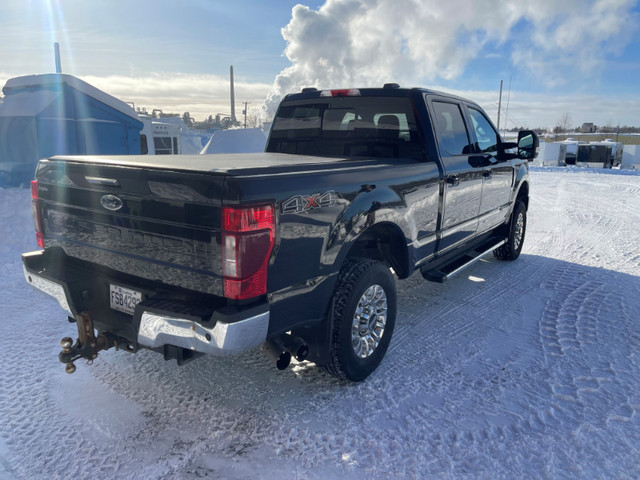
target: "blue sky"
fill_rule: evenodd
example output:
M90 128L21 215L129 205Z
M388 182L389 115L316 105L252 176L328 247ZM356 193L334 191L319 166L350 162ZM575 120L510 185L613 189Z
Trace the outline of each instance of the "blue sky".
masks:
M181 113L188 111L198 120L210 114L228 113L228 67L234 64L237 102L249 101L249 111L257 115L263 105L272 109L280 95L307 86L330 87L371 86L394 80L406 86L422 86L454 92L478 101L496 119L500 80L504 80L503 109L508 101L507 126L552 127L568 112L574 125L585 123L640 125L640 5L634 0L497 1L493 0L334 0L306 2L245 0L225 1L210 0L156 1L4 0L0 17L0 84L15 76L54 71L53 42L60 42L63 72L77 76L119 98L150 109L156 108Z
M163 0L104 1L100 2L73 0L5 0L0 18L0 36L3 40L0 52L0 70L23 73L46 72L54 68L51 44L57 40L61 45L64 71L77 75L108 75L166 71L189 74L223 74L234 61L250 80L270 83L278 72L288 65L282 54L285 46L280 30L291 19L291 8L299 2L278 0L270 2L244 0L226 1L207 1L203 0L179 2Z

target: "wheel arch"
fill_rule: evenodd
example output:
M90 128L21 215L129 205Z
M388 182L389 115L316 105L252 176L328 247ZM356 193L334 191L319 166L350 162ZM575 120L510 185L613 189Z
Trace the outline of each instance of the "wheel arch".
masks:
M522 201L527 209L528 211L529 203L529 175L527 166L525 164L521 164L516 170L515 189L515 196L511 198L515 201L513 203L514 207L518 201Z
M381 222L370 227L359 235L349 246L347 251L340 260L340 264L350 258L354 257L367 258L380 261L393 269L399 278L406 278L411 275L412 271L410 260L409 250L406 237L399 226L389 222Z

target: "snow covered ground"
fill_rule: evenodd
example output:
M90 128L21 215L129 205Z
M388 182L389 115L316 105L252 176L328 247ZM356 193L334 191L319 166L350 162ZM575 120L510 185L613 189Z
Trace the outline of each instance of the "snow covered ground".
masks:
M620 171L533 168L528 233L522 257L514 264L485 259L444 285L423 282L419 274L399 283L399 314L392 344L383 365L363 384L344 384L305 363L278 373L258 350L225 360L208 356L180 368L154 353L104 352L91 367L79 361L77 373L68 376L57 359L59 339L76 333L57 303L24 283L19 253L35 249L28 190L0 190L0 313L0 347L4 366L0 371L0 479L110 478L215 479L347 478L360 479L425 478L640 478L640 177Z

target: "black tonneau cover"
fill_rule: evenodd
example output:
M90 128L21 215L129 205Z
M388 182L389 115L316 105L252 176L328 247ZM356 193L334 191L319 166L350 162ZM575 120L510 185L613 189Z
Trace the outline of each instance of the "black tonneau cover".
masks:
M279 167L298 171L305 167L311 168L323 165L329 165L349 159L343 158L330 158L314 156L294 155L278 153L241 153L237 154L193 155L156 155L152 156L138 155L116 156L53 156L50 161L60 161L104 165L196 172L203 173L216 173L232 175L243 175L257 173L264 169L269 169L269 173L277 173Z

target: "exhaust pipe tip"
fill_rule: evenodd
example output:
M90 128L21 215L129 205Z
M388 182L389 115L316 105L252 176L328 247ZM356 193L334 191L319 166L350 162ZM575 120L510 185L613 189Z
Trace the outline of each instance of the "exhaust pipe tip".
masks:
M275 364L278 370L284 370L290 365L292 356L290 352L277 340L271 340L264 343L264 351L268 358L270 358Z
M291 354L297 361L301 362L305 360L309 354L310 349L308 344L301 338L290 335L287 335L282 338L282 342L287 351L291 353Z
M305 341L298 337L288 337L286 342L283 342L286 349L297 361L301 362L305 360L309 354L309 345Z
M277 338L265 342L264 347L265 354L273 361L279 370L284 370L289 366L293 357L299 362L304 361L310 353L310 346L302 339L289 334L285 334Z
M310 350L308 344L305 343L299 347L296 351L296 353L295 357L297 361L301 362L305 360L309 354Z

